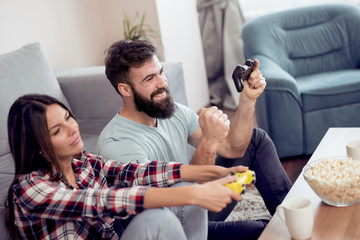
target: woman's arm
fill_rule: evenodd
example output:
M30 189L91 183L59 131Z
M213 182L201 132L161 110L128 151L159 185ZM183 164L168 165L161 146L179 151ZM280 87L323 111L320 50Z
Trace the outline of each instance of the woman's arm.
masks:
M100 177L105 176L108 186L126 187L130 187L135 185L140 186L144 186L165 187L181 181L180 174L180 169L181 163L171 162L166 162L154 161L140 164L135 162L123 163L117 161L105 159L102 157L85 152L79 160L85 163L81 164L82 172L88 173L92 173L92 172Z
M236 193L229 188L225 187L224 185L235 180L237 176L228 176L223 178L203 184L198 185L196 184L188 186L181 187L167 188L151 188L147 189L144 199L144 208L154 208L172 206L197 205L202 207L211 211L219 212L229 203L233 200L240 201L241 199L241 195Z
M143 211L144 197L146 191L148 187L142 186L127 188L93 188L89 187L84 189L71 189L67 187L60 182L55 181L51 181L41 176L32 174L21 177L19 183L12 187L14 196L14 204L18 206L22 213L29 217L41 219L61 219L81 221L88 219L97 220L115 216L124 217L136 214Z
M232 172L235 171L242 172L247 170L249 168L242 166L238 166L227 168L219 166L213 165L182 165L180 168L180 173L182 181L189 182L195 181L196 182L204 182L213 180L218 179L224 177L228 175Z

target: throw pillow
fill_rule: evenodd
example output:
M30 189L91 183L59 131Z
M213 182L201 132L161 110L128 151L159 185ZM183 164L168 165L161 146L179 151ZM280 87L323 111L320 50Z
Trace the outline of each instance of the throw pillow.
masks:
M25 94L32 93L38 93L47 94L57 98L65 104L69 106L61 90L58 82L56 78L40 48L40 44L36 43L30 44L12 52L0 55L0 162L1 166L0 171L0 230L1 234L0 239L9 239L8 233L5 229L4 216L6 207L5 202L7 198L8 190L14 176L14 165L8 144L7 129L7 120L8 112L13 102L19 97Z
M8 112L12 103L19 97L25 94L32 93L38 93L47 94L55 97L69 106L60 88L59 84L42 51L39 43L32 43L12 52L6 54L0 55L0 124L0 156L8 151L7 142L7 128L6 128Z

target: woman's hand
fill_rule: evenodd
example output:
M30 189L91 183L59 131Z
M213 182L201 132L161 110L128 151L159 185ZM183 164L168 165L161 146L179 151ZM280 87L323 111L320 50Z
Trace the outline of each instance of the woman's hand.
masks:
M196 205L200 206L211 211L219 212L229 204L233 199L237 201L241 201L241 195L240 195L224 185L231 182L233 182L236 178L235 174L234 176L229 176L201 184L195 184L187 186L158 188L154 187L148 188L145 193L144 200L144 209L155 208L173 206Z
M194 186L194 198L193 196L194 204L200 206L207 209L211 211L218 212L227 206L233 199L237 201L241 201L241 195L235 192L229 188L224 185L227 183L233 182L236 178L236 176L226 176L226 177L209 182L202 184Z
M146 191L144 201L144 208L153 208L171 206L198 205L211 211L218 212L225 208L232 200L240 201L242 196L224 185L230 183L236 180L237 175L230 175L231 172L235 171L242 172L247 170L249 168L242 166L237 166L226 168L220 166L208 165L182 165L180 168L180 173L182 181L191 182L195 181L198 182L206 182L202 184L196 184L189 186L169 188L150 188Z

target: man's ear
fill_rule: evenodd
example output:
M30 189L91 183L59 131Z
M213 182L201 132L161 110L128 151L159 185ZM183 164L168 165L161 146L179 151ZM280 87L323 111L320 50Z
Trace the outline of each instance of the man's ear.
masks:
M132 95L132 91L130 85L125 83L119 83L118 86L118 90L122 96L130 96Z

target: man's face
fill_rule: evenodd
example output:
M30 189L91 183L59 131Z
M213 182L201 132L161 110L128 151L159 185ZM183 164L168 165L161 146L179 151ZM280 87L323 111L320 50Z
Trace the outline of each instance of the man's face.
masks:
M131 68L130 71L131 84L130 85L133 93L133 97L137 110L145 113L149 116L153 118L168 118L172 116L174 112L174 103L169 91L168 88L167 80L163 72L163 68L156 56L152 58L139 68Z

